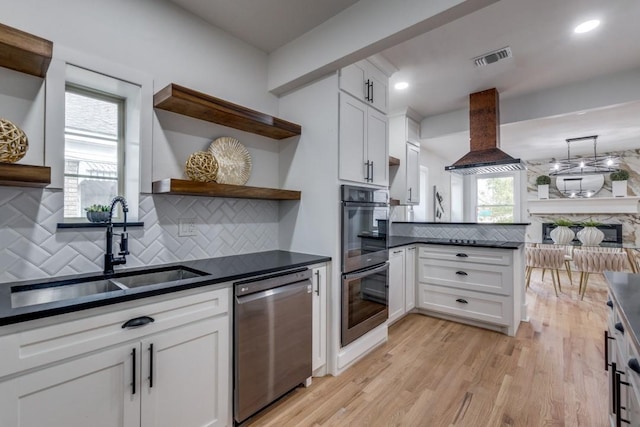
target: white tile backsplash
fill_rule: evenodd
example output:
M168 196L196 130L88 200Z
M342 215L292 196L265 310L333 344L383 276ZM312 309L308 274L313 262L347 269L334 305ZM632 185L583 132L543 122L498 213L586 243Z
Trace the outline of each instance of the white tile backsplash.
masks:
M278 201L156 195L141 195L139 207L139 220L145 223L144 228L129 228L129 254L126 266L130 267L278 249L278 224L279 218ZM71 229L57 230L56 225L63 220L63 192L54 190L22 189L10 187L0 187L0 282L7 282L71 274L102 271L105 246L105 229ZM178 237L179 218L195 218L198 235L191 237ZM114 238L115 248L118 239Z

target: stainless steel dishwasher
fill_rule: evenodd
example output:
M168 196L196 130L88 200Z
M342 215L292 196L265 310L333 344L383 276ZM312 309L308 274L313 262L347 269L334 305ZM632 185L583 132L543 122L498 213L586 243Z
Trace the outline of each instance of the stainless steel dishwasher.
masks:
M311 271L306 268L280 274L234 283L235 302L234 309L234 417L237 423L241 423L269 404L308 379L312 374L312 294Z

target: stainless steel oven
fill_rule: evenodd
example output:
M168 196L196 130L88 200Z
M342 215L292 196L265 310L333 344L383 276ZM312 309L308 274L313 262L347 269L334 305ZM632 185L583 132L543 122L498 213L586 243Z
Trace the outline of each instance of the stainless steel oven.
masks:
M342 185L342 273L348 273L383 263L388 261L387 234L389 209L388 204L388 191L369 188Z
M341 189L342 213L342 303L341 344L345 346L379 325L385 322L388 317L388 248L387 242L388 220L388 192L384 190L343 185Z

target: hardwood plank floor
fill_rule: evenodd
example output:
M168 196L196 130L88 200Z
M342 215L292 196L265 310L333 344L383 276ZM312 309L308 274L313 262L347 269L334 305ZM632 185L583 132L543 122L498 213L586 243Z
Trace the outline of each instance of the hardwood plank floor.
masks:
M561 271L562 294L556 299L549 274L541 281L541 270L534 270L527 296L531 322L521 324L516 338L494 332L416 314L408 315L389 328L389 342L375 350L338 377L314 378L312 387L297 389L251 420L250 426L537 426L607 426L608 382L603 366L603 332L606 326L606 283L601 275L591 275L584 301L579 301L577 276L573 286L569 286L567 276Z

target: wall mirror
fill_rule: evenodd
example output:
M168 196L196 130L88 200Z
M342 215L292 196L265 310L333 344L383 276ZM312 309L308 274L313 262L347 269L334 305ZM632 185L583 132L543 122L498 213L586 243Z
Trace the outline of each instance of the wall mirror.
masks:
M589 174L585 175L557 175L555 185L558 190L564 197L573 198L586 198L591 197L598 193L602 188L604 184L604 174Z

